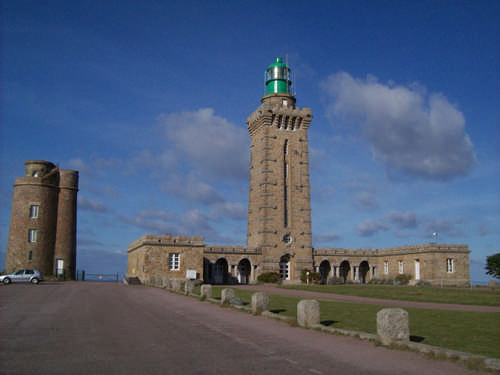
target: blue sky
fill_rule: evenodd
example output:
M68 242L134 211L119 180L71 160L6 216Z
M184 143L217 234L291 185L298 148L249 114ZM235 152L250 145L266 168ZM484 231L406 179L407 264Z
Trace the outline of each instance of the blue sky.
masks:
M13 181L24 173L24 160L44 159L81 172L78 208L78 268L93 272L124 272L127 245L145 233L203 235L207 244L246 245L249 145L246 118L259 106L264 90L264 71L276 56L287 56L294 73L297 105L312 108L314 117L310 130L313 242L315 247L376 248L432 242L432 232L439 232L438 242L469 244L472 281L487 281L484 271L485 257L500 251L500 181L498 137L499 99L498 59L500 3L496 1L288 1L20 1L2 1L1 24L1 70L0 269L5 261Z

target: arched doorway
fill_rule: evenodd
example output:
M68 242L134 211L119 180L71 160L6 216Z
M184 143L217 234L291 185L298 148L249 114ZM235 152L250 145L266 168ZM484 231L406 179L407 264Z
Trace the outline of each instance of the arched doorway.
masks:
M359 277L361 284L365 284L367 280L367 276L370 268L369 265L370 264L366 261L362 261L359 266Z
M339 275L341 279L341 280L344 284L348 278L348 277L350 270L350 265L348 261L346 260L340 264L339 271Z
M320 263L319 270L321 277L321 282L322 284L326 284L329 274L331 270L331 266L328 260L325 260Z
M283 280L290 280L290 257L287 253L287 255L283 255L280 259L280 264L279 262L280 270L280 279Z
M219 258L215 264L213 275L213 278L214 284L227 284L228 280L228 263L226 259L224 258Z
M214 266L212 262L211 262L206 258L203 259L204 265L204 270L203 279L205 283L211 283L213 282L212 277L213 277L213 273L212 271Z
M238 264L237 270L237 274L238 282L241 284L248 284L250 280L251 270L251 265L249 260L245 258L241 260Z

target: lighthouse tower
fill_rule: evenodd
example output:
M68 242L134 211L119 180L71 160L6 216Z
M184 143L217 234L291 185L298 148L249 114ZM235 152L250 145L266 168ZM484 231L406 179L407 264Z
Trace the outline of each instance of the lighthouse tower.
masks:
M266 93L256 111L250 115L247 121L249 132L251 136L251 154L247 241L247 248L252 249L262 249L262 259L260 272L277 271L283 281L297 282L300 278L300 270L311 269L313 265L312 252L308 142L307 130L312 120L312 112L310 108L296 108L296 99L293 93L289 67L283 62L282 58L276 58L274 63L266 69Z

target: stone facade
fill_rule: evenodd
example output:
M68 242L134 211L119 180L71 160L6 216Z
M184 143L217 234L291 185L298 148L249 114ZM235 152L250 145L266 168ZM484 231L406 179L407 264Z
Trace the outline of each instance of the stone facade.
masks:
M469 250L467 245L454 245L430 243L420 245L378 249L314 249L313 254L317 271L321 273L323 278L337 277L357 283L364 283L374 279L392 279L401 274L410 276L413 282L426 281L432 284L465 285L470 282L469 271Z
M469 285L469 251L467 245L430 244L380 249L311 249L312 266L308 269L320 272L324 283L333 278L337 278L344 282L364 284L374 279L383 279L392 280L400 274L409 275L411 284L422 280L434 285ZM196 270L196 278L212 284L243 284L255 282L259 274L268 271L264 268L266 257L263 249L250 249L240 246L209 246L203 243L203 237L198 237L145 235L130 245L128 252L128 275L139 277L144 283L153 283L161 279L186 279L188 270ZM173 270L169 268L169 254L179 254L179 270Z
M188 279L188 271L192 271L195 279L203 278L203 237L193 236L195 237L163 235L162 236L150 235L144 235L130 245L128 251L128 263L127 274L130 276L135 276L140 278L142 282L154 284L158 279L166 278L171 279Z
M457 245L431 244L373 250L333 249L313 249L312 244L309 172L308 129L312 120L312 109L296 107L296 100L291 90L290 71L280 58L266 70L267 94L261 100L261 105L248 117L247 124L251 139L251 156L249 176L249 189L247 246L210 246L203 244L203 237L180 237L147 235L132 243L128 250L128 275L139 277L143 282L158 278L175 279L187 277L186 270L196 270L196 276L208 283L225 284L255 282L262 272L279 272L282 282L299 283L301 270L313 270L321 273L323 281L336 277L345 282L365 283L373 279L392 279L401 274L410 275L413 282L424 280L434 283L459 284L469 284L469 251L467 245ZM168 258L171 253L180 254L180 267L175 272L169 269Z
M74 278L76 262L76 239L78 175L77 171L60 169L51 162L39 160L25 161L25 176L15 179L5 267L5 272L12 272L18 269L27 268L37 269L46 274L63 274L67 277Z
M262 105L247 119L248 129L251 136L251 154L247 244L247 248L261 248L264 255L261 270L281 272L284 280L298 280L301 270L313 268L312 245L308 146L307 131L312 119L312 113L310 108L300 109L296 107L293 95L286 93L274 93L262 97Z

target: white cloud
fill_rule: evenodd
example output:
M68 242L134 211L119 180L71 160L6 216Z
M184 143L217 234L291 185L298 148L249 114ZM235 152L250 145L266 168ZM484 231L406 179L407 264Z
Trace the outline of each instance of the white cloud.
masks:
M163 210L147 209L149 210L144 210L139 212L136 216L140 218L159 219L169 221L174 220L175 216L174 214Z
M127 173L140 173L146 170L155 172L160 173L174 169L179 162L177 154L171 150L167 150L160 153L154 153L149 150L143 150L132 157L128 163Z
M362 175L356 180L352 181L346 185L349 190L352 191L353 195L350 201L352 206L357 209L361 211L368 211L377 209L379 206L378 201L376 196L377 188L377 184L370 175Z
M351 204L357 209L363 211L367 211L377 209L379 206L375 196L373 192L364 191L364 192L357 193L354 198L351 199Z
M369 237L377 234L378 232L383 231L387 231L390 227L381 221L376 219L375 220L367 221L364 222L359 224L357 228L357 231L361 237Z
M108 212L112 209L108 207L101 202L101 201L88 198L83 197L85 196L79 195L77 199L78 205L78 209L91 211L101 213Z
M196 204L200 204L209 205L224 202L225 198L212 186L198 179L192 175L187 176L175 175L171 175L166 182L162 184L162 189L166 192L186 202L190 202Z
M168 233L173 234L183 234L176 222L170 222L175 220L175 215L164 211L147 210L145 211L141 211L134 216L136 217L126 217L122 216L118 219L125 223L129 224L156 234L164 234Z
M437 238L442 238L442 236L453 237L458 237L465 236L465 233L462 228L461 225L463 222L462 218L458 217L452 219L446 219L442 220L430 219L425 226L424 231L424 237L432 237L433 233L437 233L439 237Z
M361 136L370 143L374 157L383 160L390 175L399 173L434 180L446 180L469 173L476 160L471 140L465 131L465 119L462 113L441 94L427 94L423 88L416 85L409 87L380 84L375 77L369 77L365 80L352 78L348 73L342 72L330 76L322 86L332 100L328 108L328 115L334 117L346 117L361 122Z
M393 223L400 229L412 229L417 227L417 221L416 214L413 212L408 212L404 213L404 212L393 211L388 215L388 219Z
M212 212L218 217L223 216L221 217L226 217L231 219L240 220L247 220L247 207L242 204L238 202L218 202L211 206Z
M76 170L81 174L87 175L87 177L92 177L97 175L96 171L93 168L80 158L75 158L71 159L67 162L65 167L71 169Z
M340 236L342 235L330 233L332 234L325 234L313 235L313 242L315 243L322 244L329 243L340 240L342 237Z
M186 112L163 115L161 119L165 126L166 134L171 145L179 153L186 156L187 160L202 173L219 177L248 179L249 136L245 128L236 126L225 119L215 115L213 109L206 108L191 112Z

